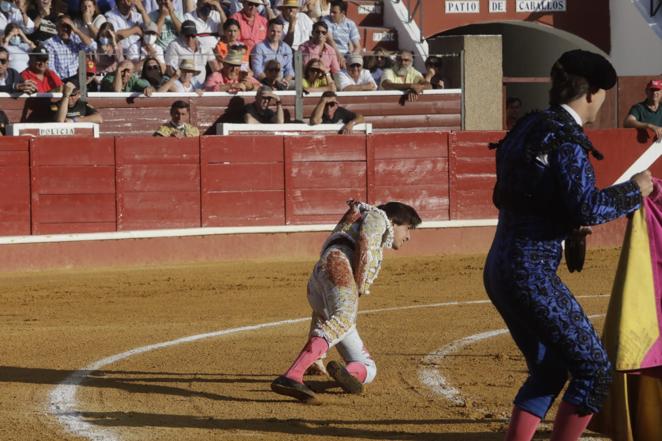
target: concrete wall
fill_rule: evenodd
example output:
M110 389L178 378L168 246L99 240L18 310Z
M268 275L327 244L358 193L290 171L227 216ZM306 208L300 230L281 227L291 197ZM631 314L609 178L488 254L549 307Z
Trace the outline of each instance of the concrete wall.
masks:
M657 75L662 74L662 39L654 31L644 15L649 16L649 11L640 12L639 8L631 1L619 0L610 0L611 14L611 58L619 75ZM644 9L649 9L649 0L636 2ZM658 23L662 20L662 7L657 13L655 17Z
M502 84L503 80L502 61L502 39L500 35L457 35L459 36L437 37L430 44L430 53L437 54L457 53L464 52L464 66L460 67L460 57L450 57L445 60L446 72L453 87L457 87L461 82L464 92L464 130L500 130L502 126Z

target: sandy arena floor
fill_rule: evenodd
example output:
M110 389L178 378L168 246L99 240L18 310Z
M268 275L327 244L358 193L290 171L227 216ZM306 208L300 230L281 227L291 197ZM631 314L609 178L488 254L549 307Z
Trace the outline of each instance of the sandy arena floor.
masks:
M362 396L348 396L333 388L320 395L321 406L304 405L271 392L268 384L288 367L305 340L309 312L304 290L313 261L216 263L153 268L50 272L0 275L0 327L3 337L0 347L0 440L6 440L288 440L353 440L501 441L514 394L525 375L525 364L507 334L485 335L471 343L461 339L505 327L481 288L483 256L401 259L389 253L381 274L369 297L361 299L359 329L378 366L378 376ZM584 273L561 275L577 295L590 296L581 300L589 314L605 314L618 255L616 249L589 253ZM147 346L188 336L301 318L298 322L276 323L152 349ZM423 378L440 379L442 375L449 388L444 396L423 384ZM308 377L318 388L327 385L324 377ZM547 423L536 439L549 439L549 427ZM601 327L602 318L593 319Z

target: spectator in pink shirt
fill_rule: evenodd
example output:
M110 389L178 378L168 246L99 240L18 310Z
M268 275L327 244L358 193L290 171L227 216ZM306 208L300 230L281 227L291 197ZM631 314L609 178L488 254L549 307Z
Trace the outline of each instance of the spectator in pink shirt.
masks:
M247 48L249 54L252 49L257 43L262 41L266 38L267 32L267 19L258 13L258 6L263 4L262 0L243 0L243 9L231 16L234 19L240 24L240 40Z
M302 53L304 66L310 59L319 59L325 67L331 74L335 74L340 71L337 53L333 47L326 42L328 37L328 25L323 21L318 21L313 26L311 37L308 41L300 45L299 48Z
M241 70L243 51L234 49L230 49L226 56L223 59L223 65L220 71L214 72L208 77L204 86L205 90L210 91L234 93L241 91L250 91L255 89L260 84L252 76L248 76L248 72L242 72Z

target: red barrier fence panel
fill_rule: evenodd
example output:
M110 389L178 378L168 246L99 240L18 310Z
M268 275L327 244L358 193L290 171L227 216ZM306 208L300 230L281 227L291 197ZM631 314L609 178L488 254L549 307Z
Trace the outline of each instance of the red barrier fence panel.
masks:
M634 129L607 129L605 130L591 130L587 133L594 147L604 155L604 160L597 160L591 156L591 160L595 171L597 187L602 188L612 185L629 167L653 143L653 139L645 132L641 132ZM657 160L651 168L653 175L662 179L662 161Z
M21 137L1 137L0 142L0 186L3 190L0 194L0 235L29 235L31 230L30 221L30 197L29 138Z
M345 201L351 198L362 200L367 199L366 135L311 135L284 138L285 148L286 224L294 224L335 223L346 210Z
M375 158L369 163L369 169L373 171L374 178L369 179L369 198L372 202L379 203L395 200L411 205L416 209L424 220L449 220L449 187L448 132L425 132L423 133L388 133L374 134L368 138L368 148L375 151L368 155Z
M488 149L488 143L500 140L506 133L498 131L483 131L479 132L450 132L450 165L450 216L452 220L463 219L488 219L497 217L497 211L492 202L492 191L496 178L495 155L494 150Z
M201 137L202 214L202 225L206 227L230 226L283 225L285 221L285 194L283 136L253 136L237 135L218 137Z
M200 227L200 159L199 148L200 138L118 137L115 140L116 149L117 211L117 222L118 230L131 230Z
M113 138L82 138L70 137L64 138L42 137L31 140L31 170L32 234L83 233L116 231L115 201L114 144Z

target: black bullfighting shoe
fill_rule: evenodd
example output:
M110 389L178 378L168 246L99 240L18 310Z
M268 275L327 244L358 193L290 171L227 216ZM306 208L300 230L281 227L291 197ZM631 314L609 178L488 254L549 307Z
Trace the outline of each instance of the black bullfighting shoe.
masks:
M301 401L306 402L312 401L316 399L315 393L306 385L281 375L274 380L271 384L272 391L279 394L289 396Z
M327 370L330 376L336 380L336 381L345 392L353 394L360 394L363 390L363 384L356 378L352 376L342 364L336 361L330 361L327 366Z

